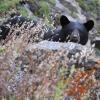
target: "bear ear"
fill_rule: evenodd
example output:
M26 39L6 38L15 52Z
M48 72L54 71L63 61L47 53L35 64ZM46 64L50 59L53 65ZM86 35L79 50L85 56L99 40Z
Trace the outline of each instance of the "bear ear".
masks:
M66 16L62 15L60 18L60 23L62 27L70 23L70 22Z
M88 31L92 29L94 25L94 21L92 20L90 20L85 23L84 24L84 25L87 30Z

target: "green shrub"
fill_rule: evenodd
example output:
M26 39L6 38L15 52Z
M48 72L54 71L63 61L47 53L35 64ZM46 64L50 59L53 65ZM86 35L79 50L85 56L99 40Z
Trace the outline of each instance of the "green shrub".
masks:
M21 15L22 13L22 16L26 16L27 18L28 14L28 13L24 7L18 7L17 10L18 8L18 13L19 11Z
M49 6L47 2L45 1L40 1L39 4L40 4L40 8L39 11L40 15L46 15L44 16L49 17Z
M49 0L52 5L55 5L56 3L56 1L54 0Z
M16 5L17 4L19 3L19 0L4 0L0 1L0 13L8 11L12 8L14 8Z
M99 0L93 0L89 1L81 0L76 0L79 4L81 8L85 11L90 11L94 12L94 11L99 4Z

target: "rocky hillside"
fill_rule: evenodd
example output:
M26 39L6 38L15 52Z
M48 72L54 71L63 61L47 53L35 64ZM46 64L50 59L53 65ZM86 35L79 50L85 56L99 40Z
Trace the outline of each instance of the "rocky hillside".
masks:
M95 21L95 27L97 31L98 34L100 30L99 25L100 27L99 23L100 23L99 21L100 17L99 19L100 14L99 12L100 8L100 4L99 0L84 0L86 1L76 0L77 1L73 0L47 0L49 1L43 0L28 0L30 5L31 5L31 10L30 12L27 8L28 6L25 7L25 5L21 5L19 2L21 1L19 0L12 0L10 1L6 0L2 1L4 0L0 1L0 16L2 17L9 14L10 13L14 11L16 11L20 13L24 16L27 16L32 17L32 15L35 16L33 15L44 18L46 21L47 23L47 18L50 22L53 21L52 18L56 20L58 19L61 14L64 14L68 16L71 20L85 22L86 20L91 18L92 19ZM59 23L57 22L56 22L57 24ZM30 13L31 11L31 15Z
M54 29L59 26L59 21L60 15L65 14L69 19L73 21L86 22L87 18L85 15L85 10L81 9L81 4L79 0L75 1L76 0L31 0L26 4L22 2L18 2L21 0L3 0L1 1L0 2L0 15L3 20L1 20L1 23L7 19L12 12L16 12L21 14L31 19L34 19L37 23L33 26L35 27L29 28L31 27L30 23L27 24L27 28L25 28L26 23L25 25L24 23L21 27L15 26L17 27L11 27L9 34L5 40L0 41L0 100L99 100L100 98L100 92L99 94L100 86L99 82L100 80L100 62L97 58L96 60L95 48L90 45L83 46L80 44L70 42L66 43L55 42L51 41L44 41L43 38L44 33L48 31L50 29ZM92 0L85 0L89 2ZM31 5L32 9L29 9ZM8 8L11 11L7 11ZM92 31L91 34L95 31Z

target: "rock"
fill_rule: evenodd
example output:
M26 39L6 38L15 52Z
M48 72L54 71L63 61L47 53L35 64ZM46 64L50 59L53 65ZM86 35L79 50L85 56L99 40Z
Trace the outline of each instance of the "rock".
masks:
M55 60L60 61L67 64L67 63L71 63L75 64L76 62L80 63L85 62L89 59L91 59L95 58L94 50L91 48L84 46L83 46L79 44L69 42L67 43L52 42L50 41L41 41L43 42L39 42L38 44L30 44L26 47L26 51L30 52L31 53L33 57L32 57L34 60L34 56L38 56L37 59L35 59L38 66L39 66L38 63L39 58L41 58L41 60L39 63L40 65L40 63L44 63L44 61L46 62L48 66L50 66L53 64L49 62L55 62L57 61ZM61 65L60 62L59 65ZM42 58L40 57L44 57ZM61 59L62 58L64 59Z
M100 49L100 36L96 36L94 40L95 46L96 48Z
M78 3L74 0L56 0L56 3L53 9L52 10L51 12L50 10L51 14L51 15L54 20L53 19L54 23L54 26L58 27L59 23L60 23L59 20L60 16L62 15L66 15L70 21L74 21L74 22L78 21L79 22L84 22L82 23L86 22L86 18L82 13L81 9Z
M96 58L96 60L100 60L100 35L98 35L94 37L93 42L95 45Z
M46 76L44 75L48 74L48 76L51 72L51 74L56 73L59 68L63 68L63 66L66 70L68 67L69 71L70 69L73 65L77 67L83 67L90 58L90 60L94 58L95 58L94 52L91 48L84 46L83 46L79 44L69 42L67 43L63 43L48 41L43 41L41 42L32 44L28 44L26 47L25 51L23 51L22 55L18 56L14 61L15 66L19 66L17 67L16 68L17 72L14 75L15 83L11 84L13 83L10 84L11 86L15 84L16 87L18 83L16 83L16 78L18 78L17 82L21 82L22 76L23 74L24 78L26 78L25 73L30 74L31 74L29 77L28 79L31 79L31 75L32 75L33 79L40 84L41 84L42 79ZM49 71L52 70L53 72ZM80 66L81 65L83 66ZM54 68L56 69L53 69Z
M57 6L57 9L60 9L56 11L58 11L64 14L69 17L70 20L75 21L80 21L85 22L86 21L86 17L82 14L81 9L78 4L75 0L56 0L56 3L55 10Z
M31 18L36 12L39 8L39 6L38 1L32 1L34 2L26 1L25 2L24 0L19 2L23 7L24 5L24 7L28 13L29 14L29 18Z
M35 48L47 50L58 50L56 51L61 50L68 50L69 51L74 49L75 48L80 49L78 50L83 50L81 49L85 47L79 44L70 42L66 43L58 42L48 41L44 40L46 41L39 42L39 43L34 45L30 44L29 44L27 48L29 49L27 50L32 50L30 49Z

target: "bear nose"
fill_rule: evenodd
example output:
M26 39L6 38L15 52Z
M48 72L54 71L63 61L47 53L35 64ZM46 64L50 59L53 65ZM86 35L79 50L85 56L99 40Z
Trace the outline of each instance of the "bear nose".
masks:
M76 28L72 33L73 38L74 37L78 37L79 36L79 32Z
M70 37L70 41L73 42L79 43L80 41L80 37L79 32L76 28L72 33Z

